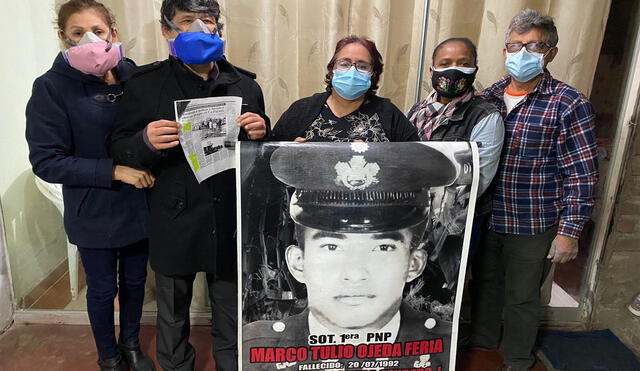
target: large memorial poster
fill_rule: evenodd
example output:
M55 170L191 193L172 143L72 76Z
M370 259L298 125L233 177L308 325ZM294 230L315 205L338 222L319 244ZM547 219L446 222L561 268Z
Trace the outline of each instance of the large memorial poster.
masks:
M459 315L472 219L478 183L477 147L473 143L459 142L400 143L312 143L240 142L236 150L239 167L237 174L238 186L239 355L241 371L262 370L383 370L454 371Z

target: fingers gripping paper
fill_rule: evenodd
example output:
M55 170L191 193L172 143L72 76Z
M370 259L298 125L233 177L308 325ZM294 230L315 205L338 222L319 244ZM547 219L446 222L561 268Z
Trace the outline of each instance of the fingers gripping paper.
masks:
M176 120L180 125L179 140L187 160L199 183L212 176L221 172L235 167L234 149L233 144L237 140L239 129L235 122L241 111L242 97L210 97L206 98L174 101Z

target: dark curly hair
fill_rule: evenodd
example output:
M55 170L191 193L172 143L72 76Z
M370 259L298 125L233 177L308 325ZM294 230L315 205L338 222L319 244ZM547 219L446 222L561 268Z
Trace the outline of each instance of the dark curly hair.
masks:
M372 40L362 37L354 35L350 35L341 39L337 42L333 57L331 59L327 65L327 73L325 76L326 92L332 92L332 86L331 82L333 75L333 69L339 53L346 45L353 43L358 43L365 47L371 56L372 62L372 69L371 86L367 92L367 96L375 95L375 91L379 88L378 84L383 70L384 65L382 61L382 57L375 44Z

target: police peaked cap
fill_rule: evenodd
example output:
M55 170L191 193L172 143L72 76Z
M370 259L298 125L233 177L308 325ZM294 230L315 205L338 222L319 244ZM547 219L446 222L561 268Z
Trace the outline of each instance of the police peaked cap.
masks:
M290 214L295 223L321 230L348 233L363 233L391 231L411 227L427 219L430 207L429 187L450 185L457 177L456 168L450 159L440 151L422 143L394 143L392 147L387 143L292 143L284 144L273 152L270 162L273 174L278 180L296 189L290 204Z

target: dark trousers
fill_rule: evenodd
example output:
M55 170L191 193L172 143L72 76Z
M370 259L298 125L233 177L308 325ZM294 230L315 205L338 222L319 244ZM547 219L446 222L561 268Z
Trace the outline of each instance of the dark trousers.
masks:
M489 214L485 214L481 215L475 215L473 220L469 251L469 258L468 260L469 264L472 264L479 249L481 240L483 234L487 229L486 227Z
M493 231L485 231L478 254L472 267L472 330L471 345L489 348L495 348L499 345L506 364L517 370L526 370L534 364L535 359L532 353L538 333L541 307L540 298L540 288L551 266L551 261L546 258L551 244L556 235L557 228L553 227L543 233L536 235L518 235L497 233ZM502 341L500 341L502 323Z
M102 249L78 247L86 275L87 289L87 307L90 323L100 359L114 358L119 354L115 336L114 315L114 299L118 294L120 327L119 341L123 342L138 339L144 296L148 256L148 245L146 239L121 248Z
M157 317L157 359L165 371L189 371L194 369L195 359L195 352L193 347L189 342L190 329L189 308L191 304L195 274L186 276L166 276L156 272L156 294L158 310ZM213 354L218 371L234 371L238 370L237 355L237 285L235 281L216 280L214 275L207 274L208 290L212 308L212 322Z

